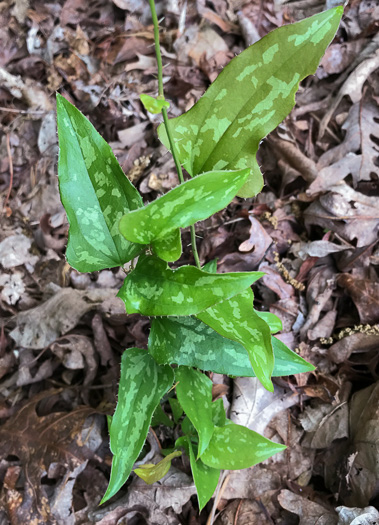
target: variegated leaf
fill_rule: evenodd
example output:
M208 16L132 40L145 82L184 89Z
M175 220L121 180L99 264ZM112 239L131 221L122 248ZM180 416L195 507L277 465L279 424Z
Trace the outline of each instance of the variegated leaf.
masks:
M320 60L337 29L344 9L339 6L299 22L276 29L231 60L197 103L186 113L169 121L180 160L186 170L193 176L207 171L218 170L251 168L251 175L238 194L243 197L252 197L262 189L263 180L256 158L259 142L289 114L295 103L295 94L302 79L315 72ZM165 129L162 124L158 130L161 141L169 148Z
M196 460L197 455L195 446L187 435L179 438L176 442L177 447L183 446L190 459L190 463L192 474L197 491L200 513L212 496L217 486L220 475L220 469L215 469L210 467L203 463L203 462L200 458Z
M180 229L173 229L164 239L157 239L152 242L152 247L153 251L158 257L164 261L169 262L173 262L180 258L182 252L182 248L181 233Z
M112 419L110 430L110 447L114 456L112 463L111 476L107 490L102 500L102 504L113 496L122 486L130 475L133 465L141 451L146 438L153 414L162 396L166 393L173 383L173 369L167 365L158 365L146 351L138 348L132 348L125 351L122 357L118 399L116 410Z
M230 423L222 427L215 427L212 438L208 447L201 456L202 462L209 466L216 469L237 470L250 467L263 461L286 448L286 446L276 443L265 438L259 434L247 428L228 421Z
M257 377L265 388L273 392L273 386L270 378L272 374L274 366L274 358L271 340L270 330L267 324L258 316L253 307L253 302L254 296L252 290L248 289L229 300L226 300L209 308L205 311L197 314L197 317L224 337L231 339L242 344L247 351L250 362Z
M127 313L138 313L149 316L160 316L177 315L178 311L182 315L192 315L198 313L215 304L225 299L230 298L244 290L264 274L260 272L242 272L219 274L211 274L203 271L193 266L184 266L172 271L165 262L154 256L141 256L135 269L126 278L118 294L125 304Z
M66 256L70 265L81 272L87 272L120 266L133 258L144 248L128 241L119 233L118 224L124 214L143 206L142 198L137 190L126 177L109 146L84 115L59 94L57 94L57 111L59 146L58 174L61 199L66 211L70 227Z
M214 427L212 419L212 381L204 374L192 368L181 366L175 369L175 377L177 398L181 406L195 428L199 437L199 455L201 455L208 446L213 433Z
M122 217L119 226L120 231L125 238L131 242L147 244L158 239L163 240L176 228L185 228L207 218L225 207L229 204L246 180L249 174L249 169L237 171L221 171L205 173L194 179L189 180L173 189L143 208L128 213Z
M212 372L239 377L255 377L246 349L238 342L223 337L207 325L195 317L189 316L187 317L170 317L156 318L152 320L149 338L148 351L159 364L175 364L193 367ZM271 337L275 361L272 376L285 376L314 370L314 366L310 364L298 355L290 350L287 346L275 337Z

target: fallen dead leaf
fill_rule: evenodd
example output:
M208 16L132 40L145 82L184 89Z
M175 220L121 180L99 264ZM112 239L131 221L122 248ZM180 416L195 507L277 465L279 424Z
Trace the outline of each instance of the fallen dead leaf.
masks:
M329 193L320 197L305 210L304 215L305 223L307 227L312 224L316 224L324 228L330 229L344 238L349 241L356 240L357 247L366 246L376 241L379 228L379 198L374 196L370 197L358 192L354 190L345 183L342 182L329 188Z
M278 501L283 508L299 516L299 525L324 525L338 525L338 519L336 514L333 510L329 510L321 505L315 502L293 493L288 490L282 490L278 497Z
M38 402L52 395L56 395L58 391L45 392L37 395L27 402L24 406L0 428L0 446L1 456L5 458L10 455L19 457L24 474L24 493L20 492L12 512L15 523L33 523L28 519L37 516L40 521L35 523L53 523L57 515L64 513L68 524L74 523L70 518L72 507L72 494L68 489L73 487L73 482L69 484L64 498L58 503L59 493L66 489L61 485L56 485L56 491L52 498L48 498L46 490L41 484L41 477L47 475L51 465L56 464L62 466L70 476L72 482L103 441L97 424L94 420L89 425L85 425L85 421L94 414L95 410L90 407L79 407L68 413L56 412L40 417L36 413ZM7 489L3 488L6 497ZM53 479L61 476L53 475Z
M348 360L352 353L363 353L378 347L379 343L379 332L376 334L367 334L358 332L342 339L333 344L328 350L328 354L331 360L336 363L342 363Z
M87 312L95 308L104 301L117 294L114 289L92 289L84 291L69 288L61 289L55 286L55 294L49 299L37 307L17 314L14 319L16 326L9 334L19 347L37 349L43 349L76 326L82 316Z
M351 297L358 311L361 323L366 324L374 324L379 322L379 283L366 279L357 279L349 274L345 273L339 275L337 279L338 285L344 289Z

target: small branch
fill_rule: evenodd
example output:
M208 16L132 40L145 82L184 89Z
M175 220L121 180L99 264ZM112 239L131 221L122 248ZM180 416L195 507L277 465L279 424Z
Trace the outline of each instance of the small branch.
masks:
M163 78L163 73L162 58L160 50L159 31L159 24L156 12L154 0L149 0L149 4L154 28L154 38L158 72L158 98L164 99ZM180 185L184 182L184 178L182 168L178 157L174 140L171 131L166 107L162 107L163 120L174 161ZM196 244L195 228L193 224L190 228L191 232L191 239L192 249L196 265L200 269L201 267Z

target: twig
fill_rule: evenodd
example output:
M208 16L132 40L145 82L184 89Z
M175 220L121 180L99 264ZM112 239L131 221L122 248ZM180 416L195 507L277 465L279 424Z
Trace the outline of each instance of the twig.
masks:
M9 200L13 184L13 177L14 173L13 168L13 162L10 145L10 136L8 132L6 135L6 145L9 162L9 166L10 178L8 191L4 202L2 208L2 214L3 214Z
M154 42L157 62L158 78L158 98L164 99L163 76L163 71L162 58L160 49L159 32L159 23L156 12L154 0L149 0L149 4L154 28ZM180 185L184 182L184 178L182 168L177 153L173 136L172 137L167 111L167 110L164 106L162 109L163 120L174 161ZM193 224L190 228L192 249L196 265L199 269L201 267L196 244L195 228Z

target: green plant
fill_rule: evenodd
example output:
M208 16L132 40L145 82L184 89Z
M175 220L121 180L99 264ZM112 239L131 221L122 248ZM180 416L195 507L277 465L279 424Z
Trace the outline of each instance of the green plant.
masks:
M168 121L167 110L168 102L164 99L158 23L153 0L149 0L153 18L158 69L158 98L140 95L147 111L162 112L164 122L158 129L159 138L173 154L180 185L145 207L137 190L125 176L110 148L84 116L61 96L57 94L60 193L70 225L66 257L71 266L82 272L120 266L139 257L136 265L127 275L118 295L124 302L128 313L136 312L152 318L148 349L130 348L123 353L117 407L113 418L109 418L110 445L113 456L111 478L103 502L115 494L127 480L142 449L152 420L172 423L162 410L160 400L175 386L177 399L169 398L176 421L181 421L182 437L176 441L173 453L157 465L146 465L134 471L149 483L162 477L169 470L171 460L183 448L189 456L201 510L213 494L221 469L242 469L258 463L285 448L227 419L221 399L212 403L212 382L202 370L237 376L256 376L267 390L274 391L271 378L315 369L272 335L281 329L281 322L274 314L254 311L252 284L263 275L259 272L250 272L218 274L215 260L201 268L197 253L194 224L210 216L228 205L236 195L246 198L253 197L262 189L263 179L256 160L259 142L282 121L294 105L294 97L300 81L315 71L321 57L334 35L343 12L342 7L337 7L297 23L277 29L233 59L192 109L177 118ZM196 265L171 269L167 263L177 261L182 253L180 229L191 228L192 247ZM190 179L184 182L182 167L189 173Z

